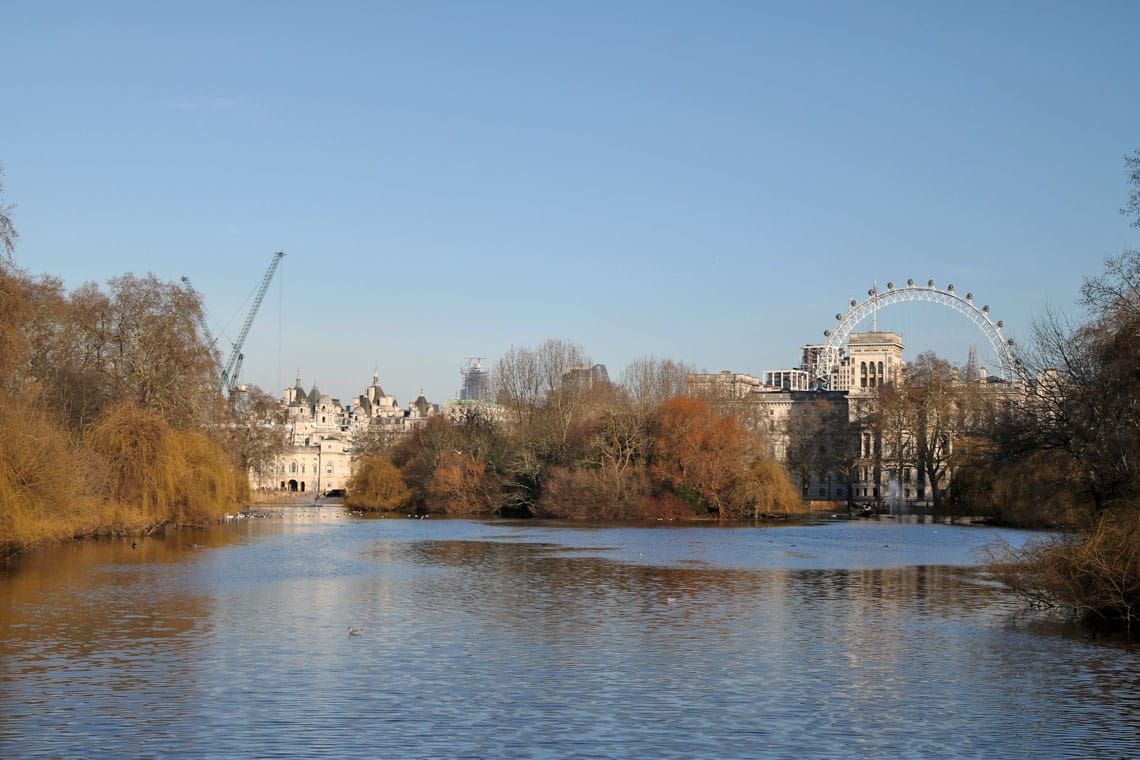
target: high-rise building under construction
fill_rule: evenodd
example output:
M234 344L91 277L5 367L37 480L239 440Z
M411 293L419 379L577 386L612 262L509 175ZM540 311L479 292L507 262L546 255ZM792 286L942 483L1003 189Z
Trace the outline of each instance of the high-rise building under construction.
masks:
M494 395L489 372L482 367L480 363L483 357L474 357L469 359L461 369L462 387L460 394L460 400L479 401L490 403L494 401Z

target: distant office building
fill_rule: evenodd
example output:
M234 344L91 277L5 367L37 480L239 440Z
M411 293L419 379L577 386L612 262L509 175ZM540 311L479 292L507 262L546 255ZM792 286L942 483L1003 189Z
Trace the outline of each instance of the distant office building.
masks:
M562 383L564 388L589 388L602 383L609 384L610 380L606 366L602 364L596 364L590 367L573 367L562 376Z
M812 377L807 371L798 369L785 369L783 370L768 370L763 373L763 386L768 389L803 391L812 390L814 386Z

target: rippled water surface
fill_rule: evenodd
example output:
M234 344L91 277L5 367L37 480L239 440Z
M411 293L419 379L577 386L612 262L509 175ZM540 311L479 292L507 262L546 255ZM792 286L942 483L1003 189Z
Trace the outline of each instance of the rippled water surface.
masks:
M1140 758L1140 650L1124 641L1097 637L1025 607L979 574L977 549L1000 535L995 529L863 521L776 528L598 527L522 522L356 519L328 507L283 509L279 516L145 539L90 542L37 552L4 566L0 579L0 757L744 758ZM1016 544L1033 535L1004 532Z

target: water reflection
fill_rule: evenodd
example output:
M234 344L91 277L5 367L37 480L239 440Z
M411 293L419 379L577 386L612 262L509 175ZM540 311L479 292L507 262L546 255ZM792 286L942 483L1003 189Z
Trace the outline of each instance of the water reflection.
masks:
M0 577L0 756L615 757L1122 757L1137 751L1140 655L1130 646L1080 637L1025 609L971 566L971 551L992 532L837 526L780 529L594 528L443 521L350 520L338 511L317 510L294 519L256 521L152 539L66 547L25 557ZM913 560L933 557L949 561L937 566Z

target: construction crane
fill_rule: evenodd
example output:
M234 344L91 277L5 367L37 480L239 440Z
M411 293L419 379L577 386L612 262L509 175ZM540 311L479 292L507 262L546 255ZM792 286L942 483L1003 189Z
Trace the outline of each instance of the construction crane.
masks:
M181 276L182 283L198 298L199 304L197 315L198 326L207 342L208 348L212 354L216 341L208 326L205 314L205 309L201 297L194 288L188 276Z
M269 267L263 278L249 312L238 336L234 342L232 351L221 373L221 382L224 389L228 392L233 390L238 384L238 379L244 357L241 351L250 329L260 307L270 283L285 253L278 250L274 255Z

